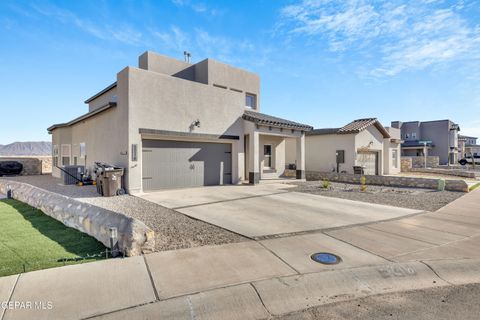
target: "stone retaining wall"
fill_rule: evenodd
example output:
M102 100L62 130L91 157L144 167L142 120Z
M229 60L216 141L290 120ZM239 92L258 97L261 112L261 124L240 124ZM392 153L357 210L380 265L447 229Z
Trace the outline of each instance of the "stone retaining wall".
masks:
M412 158L410 157L401 157L401 172L409 172L412 168Z
M105 246L110 247L110 240L109 227L116 227L118 231L118 242L120 250L126 253L127 256L133 256L153 251L155 246L155 241L154 232L142 222L131 217L86 203L24 183L4 179L0 179L0 192L6 194L8 189L12 190L13 194L13 198L25 203L42 211L49 216L61 222L67 226L74 228L91 236L104 244Z
M385 176L366 175L366 185L379 185L397 187L409 187L433 189L437 190L438 184L440 179L403 177ZM360 184L361 175L347 174L341 174L329 172L319 172L307 171L306 176L307 180L313 181L326 179L330 181ZM445 190L453 191L468 192L468 186L466 182L462 180L445 180Z
M401 156L401 170L402 172L406 172L411 171L412 168L424 168L425 166L425 158L422 156L406 156L408 157L403 156L402 158ZM439 157L437 156L427 156L427 168L435 168L439 166Z
M451 169L429 168L412 168L410 171L414 172L429 173L447 175L462 177L467 178L471 178L475 179L477 175L480 176L480 173L477 173L473 171L469 171L458 169Z
M16 156L8 157L0 156L0 161L15 161L19 162L23 164L23 169L20 175L36 175L47 174L52 172L52 156Z

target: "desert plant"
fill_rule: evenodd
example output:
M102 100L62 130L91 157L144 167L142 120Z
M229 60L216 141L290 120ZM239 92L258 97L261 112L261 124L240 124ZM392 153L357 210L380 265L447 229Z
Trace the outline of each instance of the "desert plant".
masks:
M362 175L360 179L360 185L361 183L360 190L363 192L367 190L366 181L366 177Z
M322 182L322 187L325 189L329 189L331 185L330 181L328 179L324 179Z

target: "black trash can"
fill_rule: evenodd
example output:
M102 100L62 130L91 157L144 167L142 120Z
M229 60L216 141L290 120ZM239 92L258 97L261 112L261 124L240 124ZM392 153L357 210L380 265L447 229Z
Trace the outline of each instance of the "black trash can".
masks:
M363 175L364 173L364 167L360 166L353 166L353 168L354 174Z

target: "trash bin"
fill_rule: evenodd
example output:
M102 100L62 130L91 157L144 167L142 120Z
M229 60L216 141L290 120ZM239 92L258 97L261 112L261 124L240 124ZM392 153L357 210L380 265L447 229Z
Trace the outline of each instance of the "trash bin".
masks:
M355 174L363 175L364 173L364 167L360 166L353 166L354 175Z
M122 187L122 179L124 172L124 168L115 167L105 163L99 162L95 162L95 172L97 188L97 192L103 196L112 196L125 194L125 191Z
M125 193L122 187L122 179L124 172L124 168L119 168L113 167L115 168L107 168L103 171L102 176L102 186L103 196L111 196L120 195Z

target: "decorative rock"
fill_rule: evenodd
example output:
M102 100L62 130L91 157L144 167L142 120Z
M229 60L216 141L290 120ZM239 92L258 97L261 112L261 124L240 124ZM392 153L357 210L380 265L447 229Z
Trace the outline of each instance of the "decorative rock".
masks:
M402 177L388 176L366 175L365 177L367 185L377 185L397 187L411 187L432 189L437 190L439 183L439 179ZM347 174L341 174L329 172L322 172L306 171L306 179L312 181L317 181L326 179L330 181L355 183L360 184L361 175ZM445 190L452 191L468 192L468 184L463 180L445 180Z

